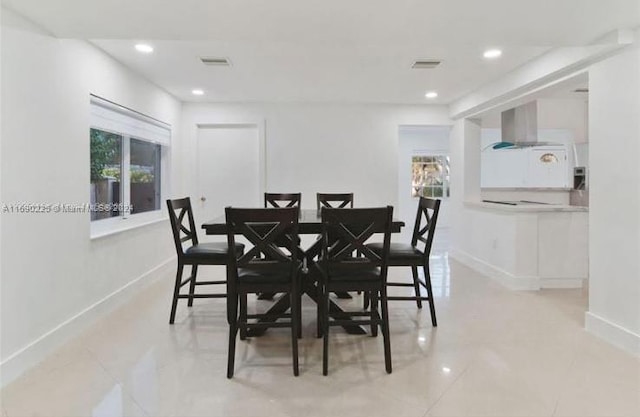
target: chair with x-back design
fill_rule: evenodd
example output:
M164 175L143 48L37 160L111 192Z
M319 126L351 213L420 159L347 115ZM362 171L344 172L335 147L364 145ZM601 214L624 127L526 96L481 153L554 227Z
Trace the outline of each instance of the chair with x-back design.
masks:
M372 336L377 336L379 325L383 334L383 340L386 372L391 373L392 368L391 359L386 284L387 274L387 261L391 230L393 208L390 206L381 208L363 208L353 209L325 208L320 212L323 225L322 248L319 263L322 273L322 278L319 284L318 319L323 337L323 374L328 375L328 339L330 326L342 326L346 324L371 325ZM331 319L328 293L337 291L362 291L372 296L369 310L344 311L344 316L350 319ZM383 235L382 249L378 251L371 250L366 244L371 237ZM368 317L368 320L353 320L354 317ZM381 316L378 311L378 299L381 306Z
M299 271L301 264L298 258L298 221L299 207L281 208L236 208L226 207L227 238L229 247L236 245L236 235L241 235L247 242L244 254L228 255L229 270L227 282L227 316L230 328L227 377L232 379L234 371L236 337L238 332L247 335L249 330L273 327L291 327L293 366L294 375L298 376L298 349L297 341L300 328L300 303L301 295L299 279ZM248 314L246 306L247 295L258 293L287 293L290 299L291 313L281 315L276 318L260 313ZM289 319L284 322L277 320L281 318Z
M317 193L317 209L319 212L321 208L346 208L348 207L353 208L354 197L354 193Z
M268 193L264 192L264 208L273 207L277 208L282 207L301 207L301 193Z
M414 287L415 296L389 296L388 300L405 300L416 301L418 308L422 308L422 301L428 301L429 303L432 325L437 327L437 322L429 266L429 259L440 207L440 200L421 197L419 201L411 243L407 244L399 243L391 243L389 251L389 266L409 266L412 270L413 283L387 282L387 286L406 287ZM383 252L383 243L373 243L368 245L373 251ZM418 272L418 267L422 267L424 272L424 280L420 279ZM427 296L422 296L420 286L427 290Z
M226 280L208 281L198 282L196 279L199 265L227 265L228 259L229 246L224 242L199 243L196 231L190 197L166 201L177 255L178 265L175 281L169 324L174 323L178 299L188 299L188 306L191 307L195 298L226 298L226 293L208 294L195 294L196 286L207 285L226 284ZM191 275L184 280L182 278L185 265L191 265ZM244 248L244 244L238 243L233 246L235 250L231 253L241 254ZM180 294L180 288L189 283L189 294ZM186 242L190 244L187 248L183 246Z

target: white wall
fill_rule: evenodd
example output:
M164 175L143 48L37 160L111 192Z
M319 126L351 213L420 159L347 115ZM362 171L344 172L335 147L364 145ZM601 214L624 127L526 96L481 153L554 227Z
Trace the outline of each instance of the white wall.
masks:
M455 120L451 134L450 148L451 158L451 185L452 189L450 203L452 214L452 252L468 252L466 246L469 242L468 236L474 225L470 223L470 209L464 206L465 201L480 201L481 197L480 182L480 155L481 129L479 120L465 119Z
M589 309L586 319L587 329L640 355L640 237L640 126L640 52L636 47L593 66L589 71L590 87L589 108L590 152L590 231L590 276Z
M315 208L315 192L354 192L355 206L391 205L397 206L398 188L398 126L403 125L447 125L451 123L446 106L412 106L291 103L293 104L185 104L183 108L183 138L186 151L183 156L185 165L195 160L196 144L196 125L216 123L262 123L266 124L266 190L272 192L302 192L303 208ZM196 172L192 169L184 173L184 189L193 195Z
M83 203L89 201L89 94L93 93L171 124L176 132L182 106L173 97L128 70L105 54L85 42L53 38L11 12L2 9L1 84L2 111L1 200L4 204L24 202L39 203ZM52 214L3 214L1 281L1 352L3 383L7 382L76 332L90 321L93 306L126 286L135 287L137 279L160 267L172 267L170 260L174 255L167 221L96 240L90 240L88 214ZM174 168L179 171L179 160L174 160Z

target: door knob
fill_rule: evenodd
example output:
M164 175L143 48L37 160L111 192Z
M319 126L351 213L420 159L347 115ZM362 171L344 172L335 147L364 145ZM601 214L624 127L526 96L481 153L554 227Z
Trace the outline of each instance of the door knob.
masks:
M203 196L199 199L203 202L207 201L206 200L206 197Z

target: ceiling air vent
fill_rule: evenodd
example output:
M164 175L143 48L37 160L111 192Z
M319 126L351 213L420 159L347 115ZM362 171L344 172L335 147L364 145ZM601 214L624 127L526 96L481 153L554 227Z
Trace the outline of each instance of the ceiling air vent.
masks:
M588 93L589 91L589 89L587 88L578 88L573 91L576 93Z
M440 60L429 59L426 59L422 60L417 60L412 64L411 68L416 69L432 69L438 66L441 62Z
M203 64L207 65L218 66L230 66L230 62L227 58L221 57L200 57L201 60Z

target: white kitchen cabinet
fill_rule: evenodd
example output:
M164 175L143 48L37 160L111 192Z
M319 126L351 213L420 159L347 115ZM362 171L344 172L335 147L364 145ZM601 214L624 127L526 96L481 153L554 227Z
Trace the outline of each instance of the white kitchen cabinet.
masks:
M565 145L537 145L533 146L520 146L506 147L495 149L491 146L486 147L482 152L481 159L481 187L486 188L566 188L570 187L570 169L567 156L567 150Z
M568 180L567 153L565 149L549 148L530 148L528 154L528 170L525 183L526 187L545 188L565 188L569 187Z

